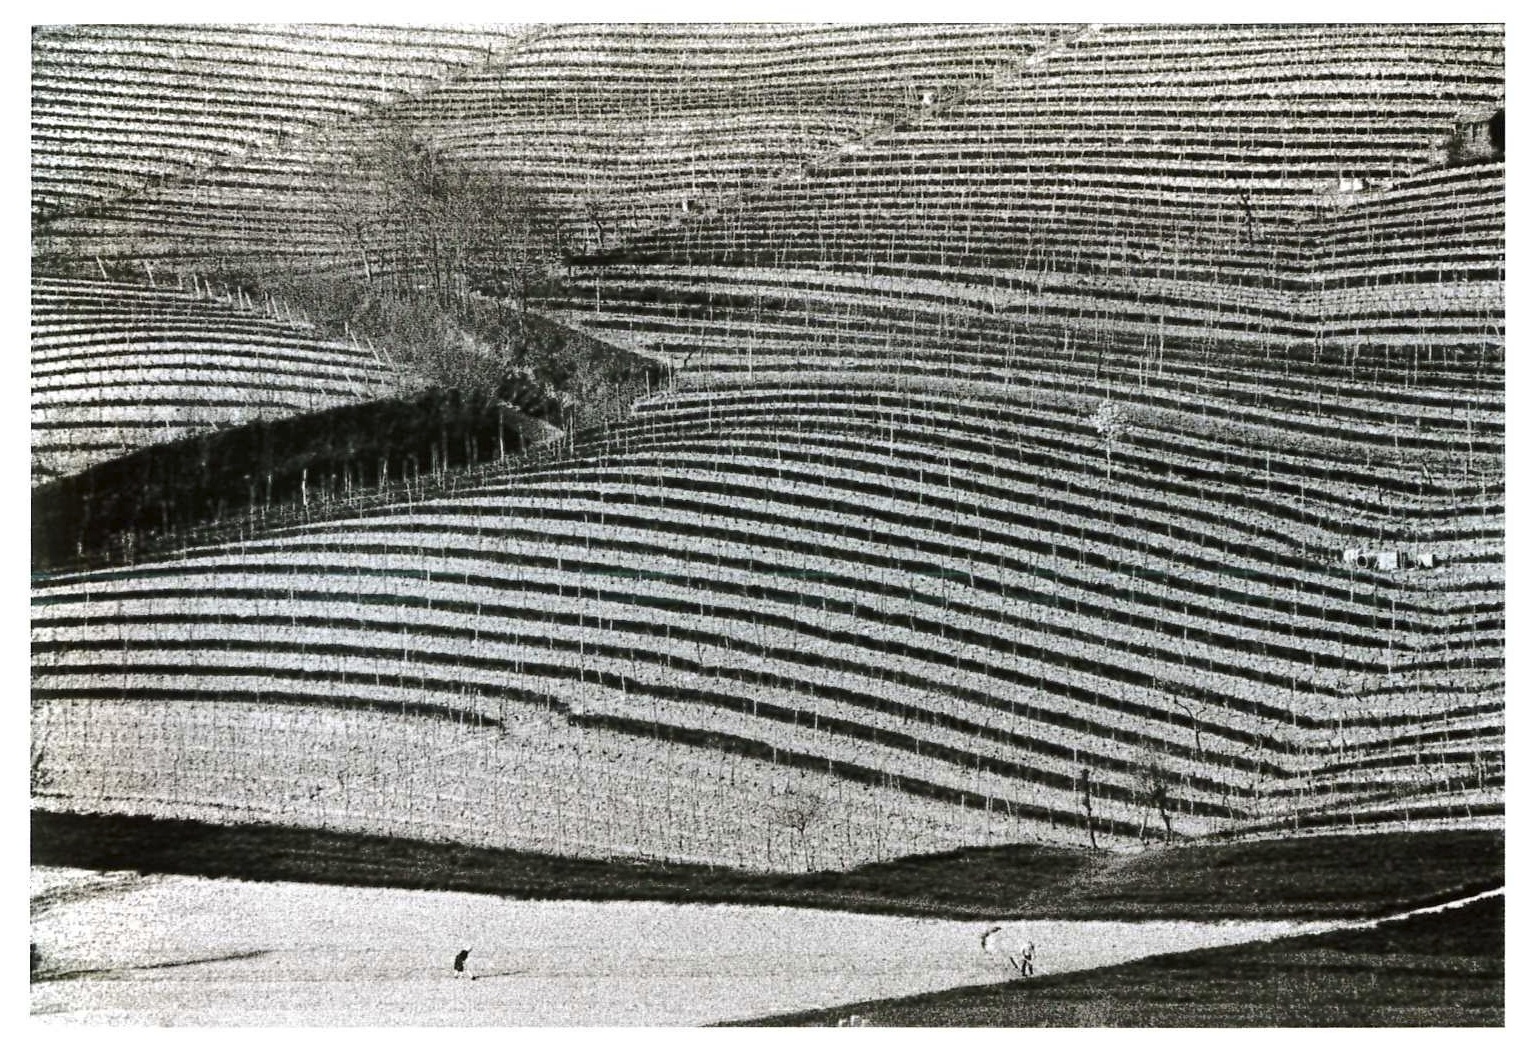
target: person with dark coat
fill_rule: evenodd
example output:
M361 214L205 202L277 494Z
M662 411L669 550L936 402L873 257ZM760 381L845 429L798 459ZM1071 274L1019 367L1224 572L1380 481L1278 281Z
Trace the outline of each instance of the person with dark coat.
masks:
M469 949L464 949L458 953L454 959L454 973L456 978L462 977L466 977L466 964L470 951Z

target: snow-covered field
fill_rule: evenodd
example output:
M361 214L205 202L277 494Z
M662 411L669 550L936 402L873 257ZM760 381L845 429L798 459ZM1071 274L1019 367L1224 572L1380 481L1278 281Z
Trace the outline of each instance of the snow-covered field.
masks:
M32 935L45 963L31 991L31 1013L40 1020L99 1024L200 1025L691 1025L1002 980L1011 974L1007 960L979 944L983 931L994 925L785 908L631 902L531 901L467 894L152 876L32 868ZM1204 924L1030 921L1006 923L997 937L1036 943L1038 973L1069 971L1165 952L1277 936L1304 928L1288 922ZM468 946L475 980L453 978L452 956Z

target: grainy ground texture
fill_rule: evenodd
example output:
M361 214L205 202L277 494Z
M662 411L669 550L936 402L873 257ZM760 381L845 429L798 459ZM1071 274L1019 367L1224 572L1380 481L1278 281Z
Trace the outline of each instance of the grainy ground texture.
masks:
M100 873L34 868L34 937L45 960L32 994L32 1014L49 1020L131 1024L222 1025L689 1025L1002 980L1010 973L1004 953L983 949L979 924L803 909L641 902L523 901L482 895ZM1057 972L1135 959L1149 954L1270 937L1305 927L1289 922L1125 922L1011 921L1004 930L1035 942L1043 968ZM453 978L449 961L461 947L470 947L474 981Z
M1164 849L1125 857L1015 847L909 859L851 872L769 876L674 865L581 861L286 828L236 828L122 817L76 817L39 813L33 816L33 937L43 958L33 983L32 1014L48 1021L199 1024L676 1025L761 1019L830 1026L851 1018L902 1025L1483 1025L1502 1020L1503 933L1498 899L1363 930L1339 930L1344 924L1478 895L1503 883L1501 834L1491 831L1356 836ZM981 933L999 923L1004 937L1037 943L1037 978L1012 983L1006 945L983 949ZM448 959L470 946L476 981L454 981Z
M773 1025L836 1025L852 1019L875 1026L1109 1026L1113 1027L1300 1026L1504 1026L1504 898L1494 896L1453 909L1365 929L1340 930L1229 947L1156 956L1131 963L1080 972L786 1016L768 1021Z

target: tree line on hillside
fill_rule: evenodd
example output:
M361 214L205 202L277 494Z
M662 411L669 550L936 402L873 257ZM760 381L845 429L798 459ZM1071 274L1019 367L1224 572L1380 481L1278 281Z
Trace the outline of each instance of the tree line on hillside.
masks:
M531 303L556 300L562 293L570 219L521 178L455 157L422 127L396 122L364 137L332 140L311 181L322 213L352 269L292 270L275 249L222 262L213 271L218 282L258 298L271 293L333 338L365 338L409 371L441 386L480 387L508 373L526 374L548 392L581 402L598 403L607 391L658 369L648 360L577 333L530 310Z
M365 280L376 287L425 291L431 300L443 307L462 304L472 290L512 299L520 310L527 287L552 273L563 255L561 218L538 191L519 180L488 168L461 164L430 140L424 129L399 124L385 126L367 139L335 143L317 172L317 190L349 248L358 258Z
M462 162L436 143L426 128L406 123L386 124L359 138L339 137L329 142L310 184L328 228L320 238L336 242L353 269L291 270L276 248L239 258L216 278L252 293L272 292L329 333L364 337L425 378L444 386L476 387L509 371L527 371L553 390L552 374L574 372L563 364L585 353L573 343L549 343L534 333L527 305L533 293L553 289L563 272L564 217L525 181L483 165Z
M41 566L71 561L129 540L182 532L207 522L229 520L279 504L311 505L423 476L466 468L521 452L548 423L559 424L566 416L560 403L515 378L492 387L470 390L433 388L406 398L391 398L273 421L259 420L213 433L148 447L37 488L32 497L33 562Z
M583 350L571 342L556 350L534 333L529 301L554 294L562 280L570 222L564 211L525 180L481 162L462 160L425 125L396 121L340 130L314 149L314 163L302 180L305 196L294 211L289 197L273 196L241 208L248 214L133 240L125 237L108 257L112 272L126 266L134 280L182 273L211 281L210 286L263 301L266 293L331 337L366 339L425 380L444 386L474 387L516 370L538 375L547 387L553 375L577 375ZM95 275L109 269L99 256L82 257L43 238L33 258L50 270ZM213 175L189 174L186 181L215 180Z

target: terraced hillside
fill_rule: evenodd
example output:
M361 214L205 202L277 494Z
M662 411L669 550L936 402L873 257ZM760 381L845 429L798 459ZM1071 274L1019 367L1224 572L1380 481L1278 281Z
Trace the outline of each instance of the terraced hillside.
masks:
M273 307L240 301L236 295L108 281L34 275L32 289L32 456L34 481L71 473L148 445L250 421L364 401L387 394L405 385L403 374L372 350L320 338L311 326L276 318Z
M33 602L35 793L41 807L337 828L583 856L645 856L771 869L836 867L964 845L1035 842L1121 848L1182 838L1499 825L1503 792L1503 161L1446 166L1443 140L1504 96L1498 28L1442 27L1087 27L969 35L925 63L954 73L957 88L888 99L852 133L800 130L768 159L788 158L782 174L745 161L741 192L717 174L737 152L688 146L707 178L669 226L655 223L683 184L681 161L624 172L594 160L627 126L587 141L550 182L573 199L576 179L629 192L627 222L572 264L564 293L535 306L588 333L666 362L676 381L622 419L439 486L233 541L206 539L125 567L39 576ZM585 79L568 28L398 109L507 170L557 152L565 129L587 128L574 91L541 129L553 87ZM634 51L650 114L724 112L722 63L683 82L659 33ZM815 74L756 76L753 90L785 112L867 85L842 62ZM808 46L850 41L913 81L899 30L812 31ZM441 106L472 84L501 139L461 137L478 112ZM636 91L607 76L584 91L637 123ZM750 29L710 41L749 55ZM558 55L530 79L524 55Z
M450 162L503 175L545 199L574 246L609 244L636 230L705 212L759 182L775 179L822 153L854 148L912 114L929 112L1008 67L1021 63L1066 31L1066 27L905 24L864 27L777 24L745 25L571 24L536 26L480 61L404 98L370 100L366 120L329 124L177 177L78 218L59 217L45 228L51 244L111 259L143 256L195 262L280 258L291 270L325 272L360 267L342 216L350 159L383 130L401 131Z
M460 66L487 60L493 53L516 44L522 32L506 28L475 31L370 26L260 25L231 26L207 24L190 26L79 25L34 27L32 39L32 207L35 220L74 214L346 118L430 86Z

